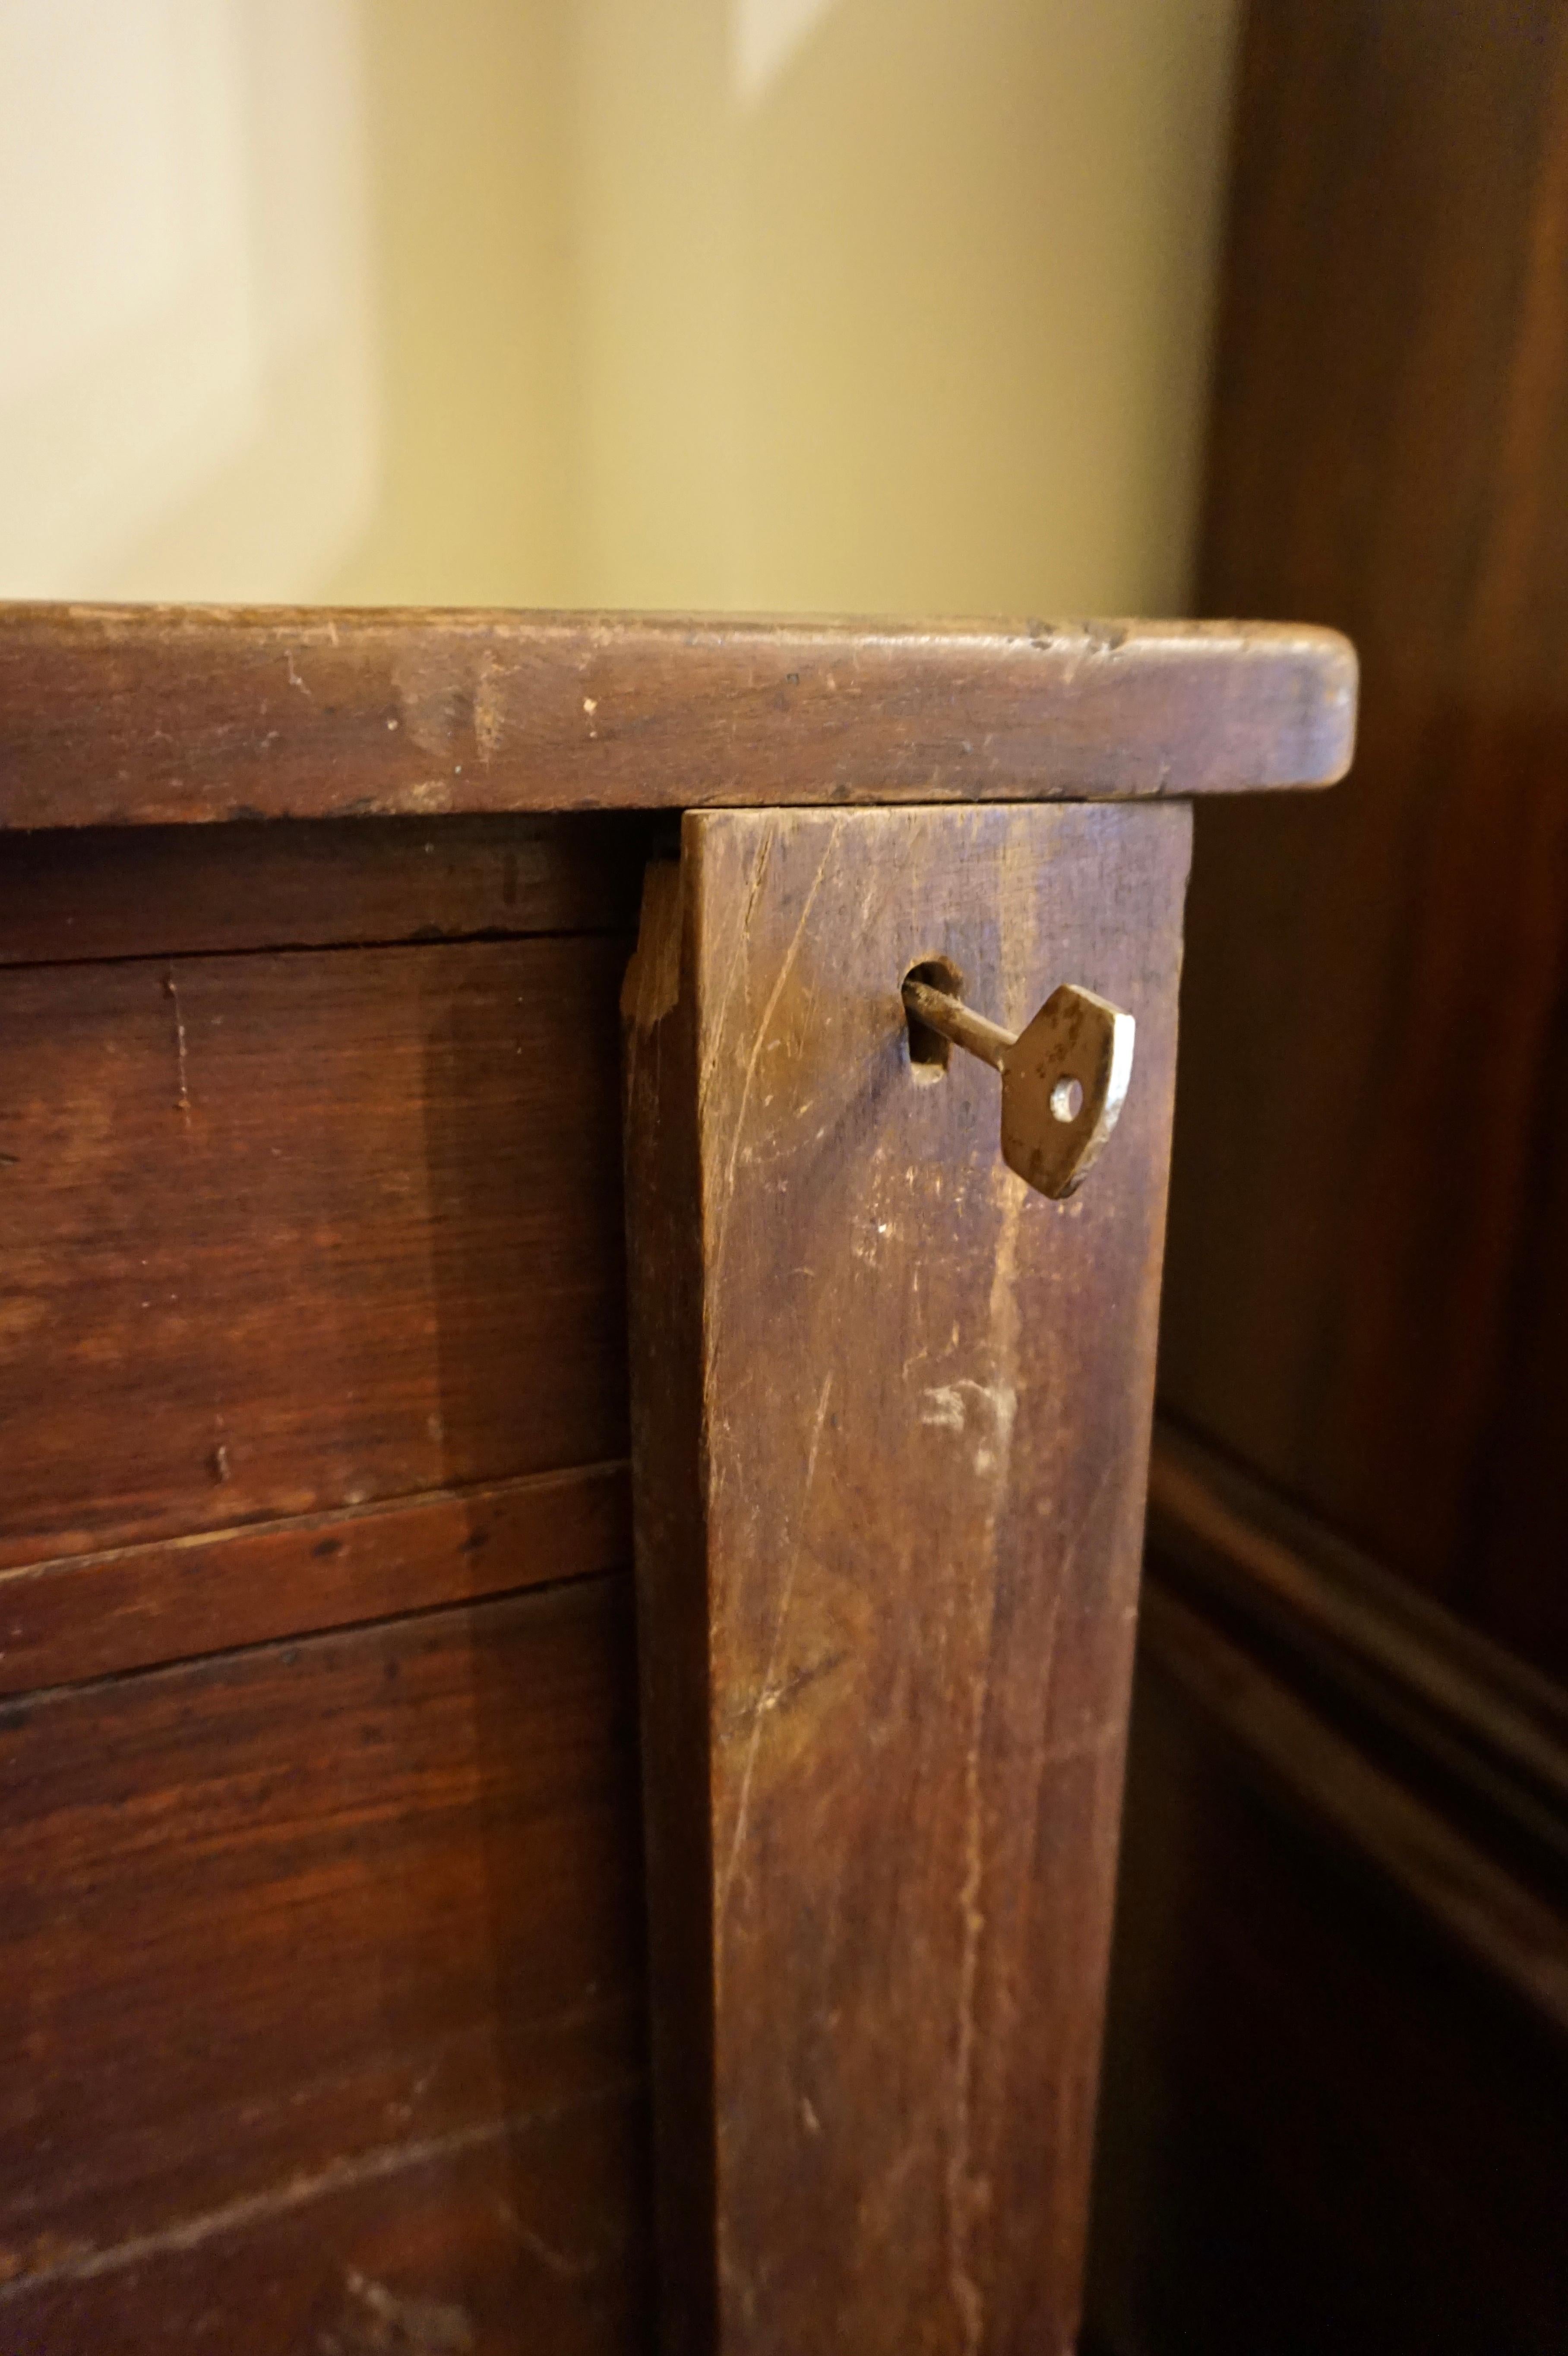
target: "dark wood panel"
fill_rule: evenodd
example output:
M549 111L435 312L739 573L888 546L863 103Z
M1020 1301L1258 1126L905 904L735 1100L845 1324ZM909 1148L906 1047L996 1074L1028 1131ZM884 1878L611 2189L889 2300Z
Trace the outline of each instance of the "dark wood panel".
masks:
M1253 1709L1277 1733L1277 1687L1241 1648L1209 1632L1199 1643L1220 1686L1153 1618L1138 1660L1097 2166L1090 2306L1097 2346L1112 2356L1554 2356L1568 2341L1568 2280L1562 2265L1563 2197L1568 2182L1568 2041L1513 1984L1464 1952L1420 1892L1387 1875L1376 1853L1388 1819L1376 1808L1365 1824L1316 1807L1310 1778L1275 1774L1251 1738ZM1464 1845L1463 1827L1448 1826L1435 1848L1411 1859L1428 1882ZM1313 1743L1344 1747L1331 1721L1319 1718ZM1290 1740L1282 1762L1294 1772L1312 1751ZM1371 1760L1359 1771L1389 1790Z
M1324 782L1343 772L1354 727L1355 659L1348 645L1324 632L1155 623L826 623L492 613L15 605L0 609L0 826L43 827L232 819L808 802L1148 796Z
M1540 2351L1568 2346L1562 2228L1568 2182L1566 1695L1541 1673L1568 1671L1563 1473L1568 1389L1568 15L1556 0L1249 0L1237 94L1237 140L1200 593L1204 610L1307 615L1354 634L1365 680L1356 772L1317 806L1207 809L1197 815L1160 1384L1174 1418L1211 1444L1156 1470L1148 1614L1135 1718L1098 2185L1094 2315L1116 2356ZM1526 1645L1528 1661L1500 1662L1488 1637Z
M614 2094L516 2126L459 2135L412 2150L391 2168L372 2164L320 2184L297 2185L187 2239L144 2249L95 2271L91 2260L60 2266L54 2280L0 2299L0 2333L8 2356L147 2356L147 2351L243 2356L624 2356L652 2350L653 2296L645 2217L646 2124L641 2097Z
M1147 1443L1188 814L1105 809L688 814L679 861L654 868L626 1001L634 1440L667 2342L671 2351L1069 2351L1074 2345ZM997 1075L971 1059L912 1067L900 986L911 966L937 957L961 974L973 1003L1018 1032L1056 982L1081 980L1136 1016L1136 1057L1122 1120L1083 1192L1063 1204L1032 1194L1001 1162Z
M0 1561L14 1563L615 1458L626 1449L615 999L625 951L613 937L24 969L0 973Z
M1562 1691L1209 1451L1157 1428L1098 2168L1091 2311L1108 2356L1178 2356L1193 2346L1247 2356L1344 2350L1545 2351L1562 2345L1568 2315L1560 2264L1560 2214L1568 2175L1568 1722Z
M1521 1839L1568 1869L1568 1691L1529 1664L1497 1645L1221 1457L1164 1423L1157 1427L1151 1464L1147 1542L1165 1573L1218 1620L1244 1625L1249 1643L1332 1685L1342 1702L1352 1694L1386 1735L1399 1729L1401 1770L1425 1781L1451 1767L1450 1798L1460 1783L1493 1809L1488 1841L1513 1850Z
M1521 1217L1494 1412L1475 1503L1475 1549L1456 1599L1467 1612L1530 1661L1552 1665L1563 1683L1568 1710L1568 993L1557 997L1540 1069L1538 1120Z
M1382 1890L1414 1901L1442 1933L1564 2039L1568 2040L1568 1912L1535 1892L1315 1709L1214 1626L1209 1616L1151 1580L1144 1599L1143 1620L1148 1648L1195 1699L1209 1721L1243 1747L1272 1783L1316 1828L1359 1852Z
M629 1596L624 1580L604 1579L59 1693L0 1709L0 1879L7 1896L0 1922L0 2340L7 2306L25 2319L29 2285L71 2301L70 2284L119 2282L115 2300L153 2292L189 2254L234 2245L234 2276L207 2276L221 2317L244 2304L249 2267L283 2267L290 2297L312 2294L354 2248L379 2250L401 2294L451 2297L449 2235L495 2244L495 2224L466 2214L460 2164L508 2120L534 2152L518 2179L548 2177L552 2118L586 2099L636 2087L642 2072L641 1940ZM565 2251L633 2239L640 2175L606 2151L587 2215L564 2238ZM418 2238L397 2264L372 2215L375 2182L424 2170L424 2190L388 2196L425 2209L435 2242L431 2279L421 2279ZM500 2239L527 2241L528 2222L530 2192ZM157 2308L142 2307L144 2344L158 2344Z
M1559 1402L1568 1395L1562 1168L1568 963L1568 17L1555 0L1476 6L1464 0L1256 0L1247 16L1200 597L1206 611L1305 614L1351 631L1363 657L1364 697L1355 776L1323 802L1203 811L1195 841L1161 1393L1182 1417L1489 1632L1566 1672Z
M635 928L646 830L635 817L456 819L436 824L398 819L197 828L86 828L16 834L1 850L0 963L521 934Z
M460 1601L631 1566L630 1498L626 1465L617 1463L426 1495L399 1505L345 1511L48 1562L0 1574L0 1692L18 1693Z

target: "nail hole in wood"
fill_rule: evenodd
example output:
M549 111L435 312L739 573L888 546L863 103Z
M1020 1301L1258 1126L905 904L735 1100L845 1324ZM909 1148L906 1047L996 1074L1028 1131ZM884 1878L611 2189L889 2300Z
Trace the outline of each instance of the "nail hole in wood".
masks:
M951 1050L949 1040L906 1010L909 1056L912 1072L918 1080L932 1081L941 1078L947 1070ZM960 970L947 959L936 956L912 963L901 980L919 981L956 996L962 994L963 980Z

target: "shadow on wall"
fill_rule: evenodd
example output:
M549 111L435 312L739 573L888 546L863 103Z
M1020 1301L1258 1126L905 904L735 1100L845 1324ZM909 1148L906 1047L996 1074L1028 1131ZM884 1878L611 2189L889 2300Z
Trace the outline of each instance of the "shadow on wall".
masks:
M20 0L0 21L0 594L964 610L1154 610L1184 602L1206 370L1236 0Z
M319 582L366 529L377 493L376 369L371 339L357 10L354 0L10 0L0 15L0 594L286 597Z

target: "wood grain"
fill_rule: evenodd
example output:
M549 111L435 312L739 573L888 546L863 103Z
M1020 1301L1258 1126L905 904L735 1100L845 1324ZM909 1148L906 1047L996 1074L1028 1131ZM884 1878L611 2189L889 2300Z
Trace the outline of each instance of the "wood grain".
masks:
M1243 1620L1256 1640L1317 1666L1344 1696L1360 1693L1386 1732L1400 1728L1407 1773L1416 1747L1446 1764L1475 1803L1484 1792L1506 1810L1510 1828L1499 1846L1511 1849L1529 1823L1568 1871L1568 1693L1554 1680L1498 1645L1216 1453L1163 1423L1157 1424L1150 1470L1148 1544L1165 1574L1222 1624Z
M672 2350L1068 2351L1074 2342L1147 1452L1188 821L1181 810L688 815L679 862L655 869L626 1001L635 1475L667 2342ZM933 958L1014 1031L1055 980L1078 980L1136 1014L1138 1055L1121 1125L1083 1194L1058 1205L1030 1194L999 1161L995 1075L959 1056L942 1076L912 1069L899 986L911 965Z
M28 828L239 819L910 800L1171 796L1332 781L1348 765L1354 721L1355 657L1342 639L1324 631L1172 623L850 623L421 612L15 605L0 609L0 826Z
M428 823L404 819L238 825L219 830L178 827L54 829L13 837L0 854L5 889L0 911L0 964L534 934L635 930L647 829L633 816L562 819L482 818Z
M626 1466L615 1463L419 1496L396 1505L350 1509L56 1560L0 1573L0 1692L16 1693L155 1665L308 1632L325 1630L631 1566L630 1498Z
M219 2346L240 2351L629 2351L648 2346L650 2242L641 1886L633 1699L614 1001L646 828L637 819L522 819L16 835L6 847L0 1025L7 1078L0 1141L0 1688L27 1697L0 1710L0 2347L66 2356Z
M1354 783L1317 803L1215 809L1200 818L1189 926L1161 1387L1174 1412L1485 1631L1568 1676L1563 1400L1568 1397L1568 1272L1565 1269L1568 942L1568 18L1552 0L1473 8L1455 0L1259 0L1248 12L1200 595L1205 610L1308 615L1352 632L1363 658L1364 698Z
M1562 1911L1554 1944L1542 1901L1518 1887L1498 1899L1499 1859L1475 1846L1466 1816L1435 1790L1418 1801L1401 1784L1399 1729L1348 1719L1342 1691L1279 1679L1250 1646L1165 1598L1140 1641L1096 2178L1090 2313L1099 2346L1123 2356L1553 2356L1568 2339L1568 2281L1562 2264L1563 2186L1568 2179L1568 2040L1511 1966L1530 1952L1562 1978ZM1150 1567L1146 1607L1163 1578Z
M90 2262L0 2300L6 2356L144 2356L148 2350L259 2356L517 2356L519 2350L560 2356L652 2356L652 2254L645 2233L646 2117L641 2095L616 2089L536 2118L436 2139L384 2164L384 2157L204 2222L203 2228L92 2272Z
M11 969L0 974L0 1055L7 1077L0 1120L0 1397L6 1475L0 1494L0 1564L13 1565L619 1458L626 1447L615 1000L625 948L612 937Z
M1384 1890L1413 1901L1444 1934L1560 2035L1568 2040L1568 1913L1540 1897L1443 1815L1383 1769L1215 1628L1208 1617L1153 1581L1143 1598L1145 1642L1166 1671L1179 1677L1213 1724L1250 1752L1257 1768L1318 1831L1335 1836L1373 1869Z
M1354 778L1315 805L1207 808L1197 815L1162 1352L1161 1398L1208 1454L1156 1470L1150 1571L1190 1612L1149 1620L1135 1716L1098 2186L1094 2315L1109 2345L1145 2356L1553 2351L1568 2345L1563 2226L1568 2077L1549 2002L1568 1957L1563 1729L1568 1726L1568 14L1553 0L1250 0L1239 64L1235 158L1199 592L1203 611L1307 616L1354 634L1365 689Z
M585 2100L636 2092L642 2070L641 1973L630 1599L624 1579L604 1579L79 1688L0 1709L0 1878L7 1893L0 1931L0 2341L34 2294L65 2299L81 2337L44 2344L96 2351L87 2283L112 2303L241 2228L307 2227L306 2198L360 2194L357 2233L373 2232L374 2183L477 2151L509 2122L548 2153L550 2118ZM592 2199L614 2222L582 2221L579 2245L615 2242L640 2196L613 2142ZM335 2265L338 2245L325 2226L287 2296L302 2297ZM432 2193L452 2231L492 2230L464 2217L461 2171ZM405 2290L444 2297L444 2275L422 2283L414 2248L392 2270ZM157 2310L142 2302L143 2345L159 2345ZM238 2302L243 2265L219 2307Z

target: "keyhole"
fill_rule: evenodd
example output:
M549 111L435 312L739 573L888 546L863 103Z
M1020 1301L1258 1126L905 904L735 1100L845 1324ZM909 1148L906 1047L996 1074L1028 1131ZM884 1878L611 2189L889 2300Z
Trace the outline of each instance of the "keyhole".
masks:
M941 1078L947 1070L952 1046L945 1037L906 1010L909 1054L912 1071L918 1080L932 1081ZM919 981L955 996L962 996L962 973L948 960L938 956L915 962L901 980Z

